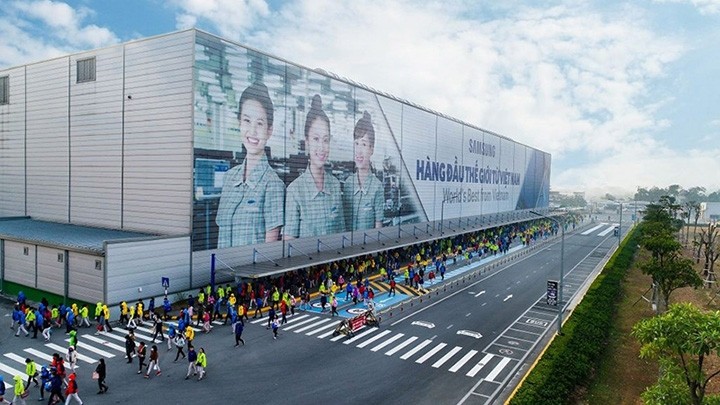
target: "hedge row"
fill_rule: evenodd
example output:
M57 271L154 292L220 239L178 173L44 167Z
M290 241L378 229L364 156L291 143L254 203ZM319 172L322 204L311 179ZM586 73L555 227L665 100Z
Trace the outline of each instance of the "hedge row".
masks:
M510 401L511 404L561 404L570 403L578 387L586 385L604 353L619 301L622 280L632 264L635 253L638 247L638 233L633 229L592 284L582 301L576 308L563 327L562 335L556 337Z

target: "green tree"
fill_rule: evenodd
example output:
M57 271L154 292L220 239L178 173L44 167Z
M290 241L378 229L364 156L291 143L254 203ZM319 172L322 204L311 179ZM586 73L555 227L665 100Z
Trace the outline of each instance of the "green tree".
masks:
M662 299L662 306L658 306L658 311L663 312L669 305L670 296L675 290L685 287L690 287L697 288L702 286L703 282L699 275L695 271L691 260L672 254L671 255L662 257L664 262L659 259L653 258L649 261L640 264L640 268L644 274L650 275L657 286Z
M720 369L708 369L707 358L712 355L720 355L720 312L705 312L690 304L673 304L665 314L642 320L633 327L632 335L641 343L640 358L658 358L662 366L659 381L643 393L643 399L649 404L668 404L683 403L702 404L719 400L718 395L706 396L706 389L709 382L720 373ZM687 397L678 392L679 381L684 381L687 391Z
M640 245L652 254L650 260L640 264L642 272L651 276L660 293L662 299L657 311L662 312L668 307L671 294L677 289L688 286L696 288L702 286L702 280L694 269L691 260L683 258L680 254L682 246L675 237L676 223L671 216L670 200L666 203L652 204L648 205L643 221L639 227L641 233Z

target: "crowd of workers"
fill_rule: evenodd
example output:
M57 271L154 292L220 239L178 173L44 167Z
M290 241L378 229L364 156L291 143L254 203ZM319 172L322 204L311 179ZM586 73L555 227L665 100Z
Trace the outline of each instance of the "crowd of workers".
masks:
M406 286L422 290L426 281L433 284L437 278L444 281L446 267L459 259L474 256L482 257L507 253L513 242L528 245L539 239L559 232L555 221L533 220L393 249L374 255L359 256L282 274L273 278L269 277L213 288L209 285L188 296L185 302L172 304L166 296L158 308L153 297L146 308L142 299L129 306L126 301L120 304L119 326L126 330L125 345L127 363L132 363L134 358L138 359L138 374L161 376L158 347L153 343L167 341L168 350L176 349L174 363L181 358L188 361L186 380L195 375L199 381L204 378L208 359L204 348L194 349L195 325L204 333L211 333L213 320L231 324L236 347L245 344L241 334L251 311L254 319L268 314L267 328L272 330L272 338L277 340L279 327L297 310L310 309L311 292L318 292L322 312L329 304L331 316L338 315L338 294L345 291L345 301L352 299L355 306L361 300L371 307L374 293L368 282L371 275L388 284L390 296L395 293L396 279L401 276ZM20 292L12 317L12 328L17 328L16 336L24 335L36 339L39 331L46 342L50 341L54 329L64 328L69 338L68 350L64 357L55 352L51 363L40 367L30 358L26 359L26 377L15 375L13 404L24 403L33 382L39 389L41 402L49 392L48 405L64 400L67 405L72 399L82 404L78 391L75 369L77 358L77 329L95 327L97 333L111 333L110 310L106 304L98 301L92 312L87 304L50 305L44 297L36 307L29 304ZM148 348L144 342L136 343L135 330L149 321L153 335L147 364ZM99 395L107 392L105 361L101 358L92 378L98 381ZM0 401L4 401L4 384L0 378ZM66 375L66 361L71 373Z

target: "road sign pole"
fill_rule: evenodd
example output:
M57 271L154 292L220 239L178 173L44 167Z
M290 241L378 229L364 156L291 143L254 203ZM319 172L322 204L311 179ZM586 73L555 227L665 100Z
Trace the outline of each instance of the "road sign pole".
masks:
M211 293L214 293L215 289L215 278L216 260L216 256L213 252L213 254L211 254L211 270L210 279L211 289Z

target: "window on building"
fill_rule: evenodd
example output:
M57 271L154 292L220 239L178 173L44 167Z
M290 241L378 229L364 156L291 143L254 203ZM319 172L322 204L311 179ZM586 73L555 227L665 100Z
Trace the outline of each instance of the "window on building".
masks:
M57 261L61 263L65 262L64 261L64 254L62 253L58 253L57 256Z
M9 104L9 77L7 76L3 76L5 77L0 77L0 105L7 104Z
M29 254L29 247L23 247L23 255L28 256Z
M83 59L77 61L77 83L80 83L94 81L96 80L96 60L93 56L92 58Z
M95 269L98 270L102 270L102 261L100 260L95 260Z

